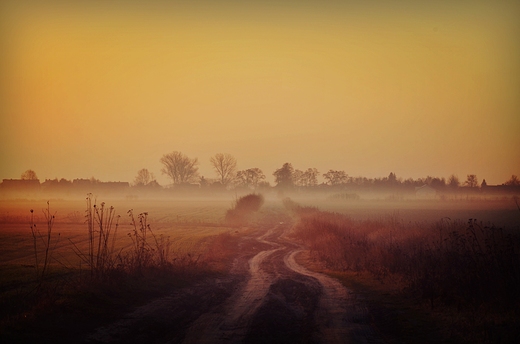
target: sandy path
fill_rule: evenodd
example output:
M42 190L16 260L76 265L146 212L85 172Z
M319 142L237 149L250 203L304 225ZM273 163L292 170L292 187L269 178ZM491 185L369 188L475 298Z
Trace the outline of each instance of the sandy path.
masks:
M337 280L320 273L311 271L300 265L295 261L295 256L304 250L298 249L290 252L284 258L285 265L297 273L317 279L323 288L323 292L321 296L316 316L316 322L320 329L322 343L380 343L382 341L370 326L368 310L361 300L349 291Z

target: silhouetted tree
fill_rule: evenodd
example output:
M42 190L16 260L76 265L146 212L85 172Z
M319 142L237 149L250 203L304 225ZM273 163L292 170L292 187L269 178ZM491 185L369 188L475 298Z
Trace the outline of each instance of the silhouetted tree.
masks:
M431 179L429 185L433 188L437 189L441 189L445 187L446 186L446 182L444 178L441 178L435 177Z
M520 182L519 178L515 175L512 175L510 179L504 183L506 184L504 185L516 186L520 186Z
M274 178L275 176L275 181L279 187L285 188L292 187L294 184L293 177L294 169L291 163L285 163L281 168L276 170L273 174Z
M261 182L265 181L266 177L260 168L251 168L246 170L238 171L236 175L236 181L238 185L253 188L257 188Z
M315 168L309 168L304 172L299 170L295 170L293 176L293 180L295 185L300 186L315 186L319 183L318 182L317 178L319 174L318 170Z
M318 185L318 177L320 173L319 172L316 168L309 168L305 171L304 175L306 183L306 186L314 186Z
M298 169L295 169L292 175L293 183L294 185L299 186L303 186L302 181L302 179L304 172Z
M134 185L136 186L143 185L141 186L147 185L151 182L155 180L153 173L150 173L145 167L137 172L137 175L134 180Z
M348 181L349 182L360 186L367 185L371 184L371 180L365 177L348 177L348 175L343 171L338 171L328 170L330 171L325 174L324 173L324 178L328 179L329 184L334 185L336 185L331 182L331 177L333 178L332 181L338 183L336 184L342 184ZM339 174L339 178L337 177L335 177ZM336 182L339 179L339 183ZM334 172L331 174L329 173Z
M36 174L33 170L29 169L30 170L26 170L23 174L22 172L21 179L24 180L38 180L38 178Z
M237 162L233 156L229 154L217 153L215 156L210 158L210 161L219 178L222 185L228 185L235 177L236 168Z
M464 185L469 187L472 188L477 187L478 185L478 181L476 175L472 174L468 175L466 180L464 183Z
M160 160L164 167L161 172L171 178L174 184L180 184L193 182L197 180L198 176L198 161L196 157L192 159L188 157L180 152L176 151L164 155Z
M329 170L328 172L323 175L323 176L327 181L328 184L333 185L338 185L346 183L348 180L348 175L344 172L346 171L341 171ZM361 185L365 182L366 178L358 177L359 178L355 178L355 183Z
M449 178L448 181L448 186L453 189L457 189L460 185L460 181L459 181L458 177L452 174Z
M397 178L395 174L396 173L390 172L389 176L388 177L388 184L392 185L397 184Z

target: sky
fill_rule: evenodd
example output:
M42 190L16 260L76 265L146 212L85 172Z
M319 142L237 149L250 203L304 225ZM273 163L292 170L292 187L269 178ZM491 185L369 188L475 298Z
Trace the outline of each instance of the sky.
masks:
M175 150L199 160L199 173L207 178L216 178L209 161L215 153L230 153L237 158L238 169L261 168L272 183L272 173L288 161L297 169L317 168L322 174L330 170L344 170L349 176L385 177L391 172L404 179L431 176L448 178L453 173L463 180L471 173L491 184L502 184L514 174L520 175L520 17L520 2L510 1L271 1L125 1L4 1L0 2L0 179L17 178L27 169L33 169L41 180L57 178L97 178L104 181L133 181L139 169L147 168L163 186L171 182L161 172L160 157Z

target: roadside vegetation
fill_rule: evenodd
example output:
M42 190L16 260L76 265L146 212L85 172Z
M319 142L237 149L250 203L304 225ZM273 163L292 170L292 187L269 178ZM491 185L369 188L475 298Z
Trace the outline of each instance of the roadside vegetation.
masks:
M520 336L520 234L492 226L486 226L474 219L470 219L466 222L456 221L446 218L431 224L422 223L404 224L396 214L377 220L353 220L345 215L323 211L310 207L302 207L287 199L284 204L297 215L298 221L292 234L310 250L310 259L330 274L350 281L350 286L366 288L371 285L380 293L407 299L436 318L448 328L444 334L447 338L462 338L468 342L515 343Z

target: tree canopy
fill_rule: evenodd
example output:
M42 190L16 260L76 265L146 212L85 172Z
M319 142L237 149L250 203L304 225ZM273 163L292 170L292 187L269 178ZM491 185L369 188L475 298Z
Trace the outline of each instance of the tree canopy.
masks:
M192 159L182 153L177 151L174 151L170 153L163 156L160 161L164 166L161 171L164 174L171 178L174 184L181 184L190 183L196 181L198 177L198 159L194 158Z
M38 180L38 178L34 170L28 169L30 170L26 170L23 174L22 172L21 179L24 180Z
M235 176L237 162L235 158L231 155L226 153L217 153L216 155L210 158L210 162L213 168L217 174L219 180L222 185L227 185L234 180Z
M151 182L155 180L153 173L150 173L145 167L137 172L137 175L134 180L134 185L136 186L143 185L141 186L147 185Z
M294 184L293 176L294 172L294 169L291 163L284 163L282 167L276 170L273 174L275 178L275 182L277 183L277 186L286 188L288 187L292 187Z
M464 183L465 186L469 186L467 187L473 188L478 186L478 181L477 176L473 174L470 174L466 176L468 177Z
M294 185L307 187L308 186L314 186L318 185L318 179L317 179L319 175L320 174L316 168L309 168L305 171L295 170L293 176Z
M260 168L251 168L246 170L238 171L236 175L236 181L237 185L254 189L258 187L261 182L265 181L266 177Z
M345 171L329 170L328 172L323 175L323 176L327 181L328 184L333 185L338 185L346 183L348 179L348 176Z

